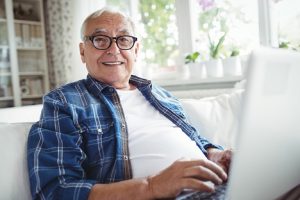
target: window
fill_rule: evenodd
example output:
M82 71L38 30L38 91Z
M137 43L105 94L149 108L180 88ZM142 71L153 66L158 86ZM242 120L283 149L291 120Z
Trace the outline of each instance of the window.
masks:
M139 67L135 73L139 73L149 78L154 78L159 76L168 74L175 71L176 59L179 53L178 50L178 30L176 25L175 8L175 0L164 0L150 1L146 0L132 1L125 3L122 1L108 0L106 4L119 7L122 10L129 13L136 21L138 32L138 37L141 42L141 51L139 57Z
M155 64L162 67L175 66L174 58L178 53L178 32L176 24L175 9L175 0L163 0L159 1L139 0L139 22L141 26L142 33L141 35L142 41L142 45L143 53L142 58L146 63L150 64Z
M130 6L129 6L131 2L130 0L121 0L123 1L117 0L107 0L106 3L109 7L110 6L116 7L126 13L132 14L130 8Z
M235 51L244 54L248 54L253 48L259 44L258 39L258 21L256 8L257 4L256 1L236 0L197 0L192 2L196 8L197 25L198 25L195 36L194 47L194 51L199 51L202 56L202 60L207 60L212 58L225 58L230 56ZM213 47L216 47L219 42L221 49L217 52Z
M279 1L277 0L275 6L275 15L277 20L278 38L279 46L283 48L288 48L300 51L300 1L298 0L283 0Z
M236 50L242 55L247 55L254 48L259 45L273 46L300 49L300 17L299 4L298 0L258 0L254 1L244 0L158 0L154 1L142 0L128 0L124 1L112 0L107 0L106 3L121 8L124 12L129 12L138 23L138 35L142 45L137 73L152 79L174 77L169 75L179 71L184 64L185 55L196 51L200 52L200 59L205 60L210 59L211 55L210 48L212 44L216 45L224 35L223 44L218 56L222 58L228 57ZM149 76L148 72L152 72L153 76Z

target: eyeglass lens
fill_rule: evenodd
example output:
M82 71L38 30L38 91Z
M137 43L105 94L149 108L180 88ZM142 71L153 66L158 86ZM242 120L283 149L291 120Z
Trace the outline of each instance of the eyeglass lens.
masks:
M94 36L92 41L94 45L97 49L104 49L102 50L109 48L112 43L113 38L107 36L101 35L97 36ZM124 50L129 49L133 47L135 41L133 37L129 36L120 36L115 39L118 47Z

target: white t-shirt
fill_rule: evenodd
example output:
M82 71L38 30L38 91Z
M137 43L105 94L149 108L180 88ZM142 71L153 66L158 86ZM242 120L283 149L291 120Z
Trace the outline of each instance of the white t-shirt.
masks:
M126 91L122 90L117 90L120 97L128 128L129 150L133 174L133 178L144 177L156 174L172 164L176 160L181 158L194 159L206 158L202 151L197 147L196 143L189 138L183 131L172 122L153 107L145 98L138 89Z

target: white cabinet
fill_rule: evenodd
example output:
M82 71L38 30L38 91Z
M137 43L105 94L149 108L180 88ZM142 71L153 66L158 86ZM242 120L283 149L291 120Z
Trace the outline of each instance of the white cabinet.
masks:
M0 0L0 107L6 107L37 104L42 103L42 95L49 90L48 74L45 39L43 7L43 0Z

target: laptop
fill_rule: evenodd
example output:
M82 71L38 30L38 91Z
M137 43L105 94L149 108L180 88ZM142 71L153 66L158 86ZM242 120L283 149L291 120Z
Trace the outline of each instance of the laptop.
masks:
M193 198L192 196L199 192L181 195L175 199L219 199L242 200L264 200L279 199L287 192L300 185L300 53L293 51L280 49L261 47L251 53L246 76L246 88L240 115L239 132L237 140L237 148L232 159L231 169L229 175L227 186L221 186L217 188L217 193L221 193L221 197L199 197ZM294 199L300 199L299 195Z

